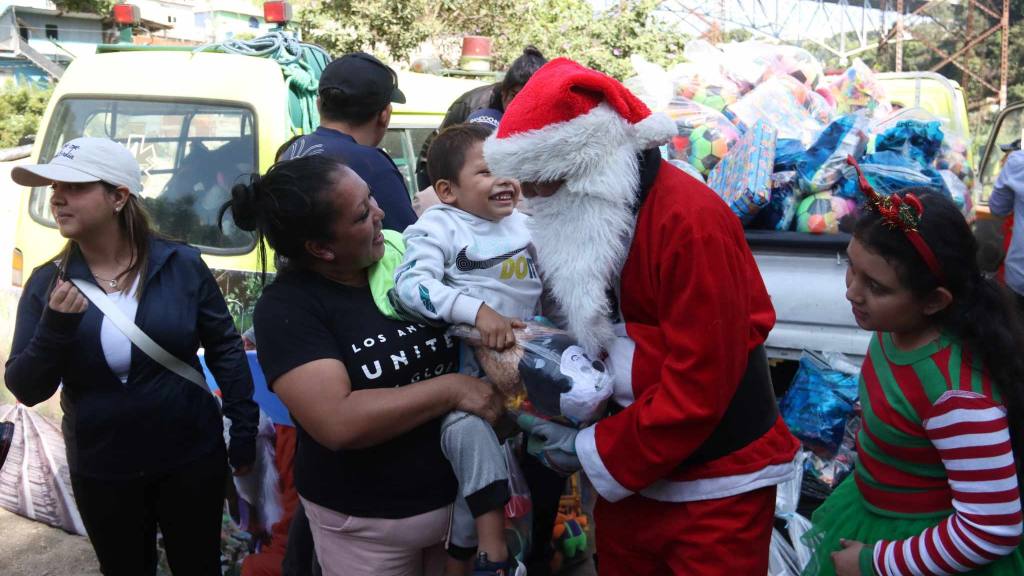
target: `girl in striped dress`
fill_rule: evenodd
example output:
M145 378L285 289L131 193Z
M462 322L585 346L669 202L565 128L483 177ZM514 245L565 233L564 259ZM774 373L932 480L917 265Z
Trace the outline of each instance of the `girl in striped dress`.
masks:
M847 295L860 328L874 332L859 381L864 424L857 438L858 458L856 469L812 516L813 529L805 536L817 549L803 576L893 576L961 574L1024 576L1024 557L1021 550L1022 521L1017 464L1020 458L1024 369L1024 339L1015 309L1001 287L981 275L976 259L977 244L967 223L951 201L934 193L880 198L862 181L870 201L867 213L858 221L848 249Z

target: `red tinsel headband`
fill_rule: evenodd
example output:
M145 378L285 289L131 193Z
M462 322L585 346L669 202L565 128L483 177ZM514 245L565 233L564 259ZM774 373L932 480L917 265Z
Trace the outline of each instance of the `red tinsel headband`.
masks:
M934 253L917 230L923 215L923 206L918 198L912 193L908 193L901 196L893 194L886 196L879 195L868 182L856 160L851 156L847 156L847 163L856 170L860 187L867 198L869 208L878 212L888 227L901 230L917 251L929 269L942 286L946 284L945 276L941 266Z

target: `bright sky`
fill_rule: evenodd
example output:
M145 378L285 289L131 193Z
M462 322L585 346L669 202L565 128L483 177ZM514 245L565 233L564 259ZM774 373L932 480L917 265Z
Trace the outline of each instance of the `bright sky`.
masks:
M836 54L836 64L844 64L858 55L860 51L873 50L881 31L891 29L895 24L895 0L839 0L832 2L813 0L668 0L661 3L659 16L677 25L681 33L695 37L707 31L708 21L717 20L725 30L745 29L754 33L754 38L778 38L787 42L813 42ZM588 0L597 11L619 5L618 0ZM922 18L914 19L906 18L905 23L909 25ZM853 35L841 46L838 39ZM840 55L847 55L849 60L841 60ZM883 6L890 9L884 12L878 8Z
M664 18L679 22L681 32L689 34L698 34L706 31L707 25L696 16L687 14L687 7L704 16L713 15L719 17L726 29L742 28L759 30L769 35L788 40L823 40L835 37L842 32L855 32L869 36L883 27L888 28L894 24L895 16L891 10L884 14L878 8L887 0L852 0L845 4L822 2L814 0L670 0L662 3L661 13ZM599 11L619 4L618 0L588 0ZM888 4L894 6L895 1L889 0Z

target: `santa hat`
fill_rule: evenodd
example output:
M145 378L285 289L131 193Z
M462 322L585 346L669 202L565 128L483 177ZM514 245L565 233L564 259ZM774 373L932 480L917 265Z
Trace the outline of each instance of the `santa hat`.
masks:
M675 123L666 115L652 113L646 105L615 79L565 58L558 58L547 63L535 73L505 111L497 131L484 145L485 160L493 173L527 182L548 182L562 180L573 182L575 188L612 200L632 200L638 175L629 172L637 152L666 143L678 132Z

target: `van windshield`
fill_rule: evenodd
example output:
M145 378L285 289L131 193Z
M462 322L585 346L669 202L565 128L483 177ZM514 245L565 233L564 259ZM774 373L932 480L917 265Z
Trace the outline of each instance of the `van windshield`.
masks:
M141 197L157 230L172 238L190 243L210 253L227 254L248 252L254 244L254 235L236 228L229 212L224 215L222 230L217 221L219 209L230 197L230 188L255 169L257 155L253 113L247 108L202 103L74 98L67 98L58 103L43 142L41 159L50 159L66 141L82 136L109 137L125 145L135 156L141 166L143 190ZM37 187L32 190L30 212L33 218L44 224L56 226L49 208L50 187Z

